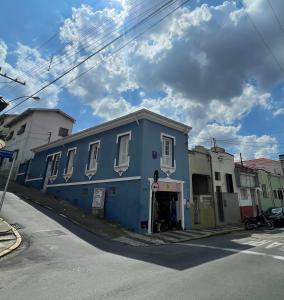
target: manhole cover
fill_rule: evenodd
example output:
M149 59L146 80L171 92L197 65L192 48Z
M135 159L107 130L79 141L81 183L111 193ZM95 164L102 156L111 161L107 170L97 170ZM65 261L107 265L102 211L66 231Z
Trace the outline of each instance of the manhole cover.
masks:
M39 238L43 237L43 238L47 237L58 236L66 235L67 234L60 230L47 230L45 231L39 231L32 234L33 237L37 237Z
M14 223L10 224L10 225L17 230L22 229L23 229L23 226L21 224L17 223Z

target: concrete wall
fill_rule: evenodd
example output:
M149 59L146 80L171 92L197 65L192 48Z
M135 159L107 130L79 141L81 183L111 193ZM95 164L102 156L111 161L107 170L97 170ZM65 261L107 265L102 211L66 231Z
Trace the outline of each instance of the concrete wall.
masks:
M234 167L235 169L234 162L234 157L228 153L218 152L211 151L212 162L213 174L213 180L215 195L216 219L218 225L237 223L240 222L240 212L238 199L237 192L237 187L235 178ZM224 207L224 215L225 219L223 223L220 220L218 206L217 196L216 191L216 186L220 186L221 188ZM231 174L232 176L233 187L234 193L228 193L226 179L226 174ZM220 172L221 177L220 180L215 180L215 172Z

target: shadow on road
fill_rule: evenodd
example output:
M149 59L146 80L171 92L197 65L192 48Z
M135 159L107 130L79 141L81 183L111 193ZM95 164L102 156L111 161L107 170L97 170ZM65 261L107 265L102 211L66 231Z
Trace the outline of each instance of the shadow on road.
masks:
M216 260L233 255L236 253L234 253L220 249L211 249L193 246L184 243L154 246L131 246L99 237L64 218L54 212L34 203L28 203L32 206L83 240L97 248L103 251L129 258L146 262L177 270L183 270ZM239 238L243 238L251 236L250 232L246 233L234 234L233 238L229 235L219 236L198 240L193 240L192 243L196 244L232 248L238 250L248 250L254 246L244 245L235 242L232 240ZM28 250L25 255L29 255Z

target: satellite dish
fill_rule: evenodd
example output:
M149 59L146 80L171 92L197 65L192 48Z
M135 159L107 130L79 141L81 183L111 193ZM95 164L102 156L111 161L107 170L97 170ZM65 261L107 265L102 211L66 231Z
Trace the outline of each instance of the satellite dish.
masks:
M0 140L0 149L4 148L5 146L6 145L4 140Z

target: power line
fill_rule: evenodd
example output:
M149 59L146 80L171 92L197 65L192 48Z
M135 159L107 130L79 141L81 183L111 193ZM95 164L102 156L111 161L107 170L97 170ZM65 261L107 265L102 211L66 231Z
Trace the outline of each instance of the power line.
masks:
M247 17L250 21L252 25L252 26L258 35L260 39L263 43L266 48L273 58L278 67L279 67L280 71L284 73L284 69L276 56L270 46L266 41L263 35L259 29L258 28L256 24L253 19L247 11L245 8L244 11ZM243 7L244 6L241 0L239 0L239 1Z
M123 33L118 35L118 36L96 51L78 63L50 82L35 92L30 96L20 102L10 109L5 112L6 114L9 110L10 111L23 103L29 99L45 89L59 80L84 63L88 60L96 55L114 43L122 38L123 36L128 34L143 24L154 16L159 12L178 1L176 0L177 1L170 0L165 3L159 7L147 16L128 29ZM174 11L181 7L190 1L191 0L184 0Z
M279 27L283 34L284 34L284 28L281 23L279 18L278 17L274 8L272 5L271 1L269 0L267 0L267 2L269 5L271 9L275 19L276 19L277 24L278 22Z

